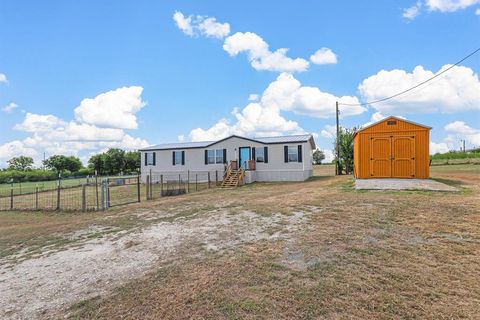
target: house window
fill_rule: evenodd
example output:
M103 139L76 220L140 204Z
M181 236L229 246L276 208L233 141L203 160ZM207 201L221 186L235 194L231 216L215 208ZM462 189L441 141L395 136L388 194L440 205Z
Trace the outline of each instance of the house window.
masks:
M146 152L145 155L145 165L155 165L155 153L153 152Z
M265 162L265 159L264 148L256 148L255 153L256 158L256 162Z
M210 149L212 150L207 150L207 164L219 164L224 163L224 150L222 149Z
M177 165L183 165L183 152L181 151L174 151L174 163L172 164Z
M297 146L288 146L288 162L298 162L298 150Z

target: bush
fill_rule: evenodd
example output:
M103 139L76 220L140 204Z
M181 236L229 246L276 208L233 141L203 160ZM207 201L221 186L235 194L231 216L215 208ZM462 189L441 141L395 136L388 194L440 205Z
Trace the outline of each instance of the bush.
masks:
M8 183L15 182L13 183L24 182L35 182L40 181L53 180L57 179L57 175L55 172L47 170L30 170L26 171L10 170L5 170L0 172L0 184Z
M480 152L479 150L475 150L471 152L452 151L445 153L441 154L437 153L437 154L431 156L432 161L433 160L438 160L459 159L465 159L480 158Z

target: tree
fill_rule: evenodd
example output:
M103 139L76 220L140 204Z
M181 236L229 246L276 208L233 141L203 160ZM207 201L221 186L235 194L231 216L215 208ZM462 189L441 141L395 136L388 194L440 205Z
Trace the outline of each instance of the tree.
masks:
M76 172L82 168L82 164L79 158L72 156L67 157L63 155L54 155L43 161L44 166L51 170L53 170L59 173L62 173L67 170L71 172Z
M325 155L323 151L319 149L318 149L313 152L313 164L317 164L315 165L321 164L321 162L325 159Z
M32 169L34 162L32 158L31 157L23 156L18 156L20 157L15 157L9 160L8 161L9 166L7 167L11 170L15 170L24 171L31 169Z
M350 129L346 128L341 128L340 133L338 138L340 153L340 158L338 162L337 155L335 161L339 163L339 172L345 172L345 174L349 174L353 172L353 137L355 133L359 130L355 127ZM336 146L337 142L337 137L333 145Z
M88 162L89 163L89 167L97 171L98 172L96 173L101 175L106 173L105 166L105 154L103 153L99 153L101 154L96 154L91 157L90 158Z
M135 151L125 152L125 163L124 165L125 171L132 172L139 172L141 163L140 154L140 152Z
M110 148L105 154L104 163L106 172L109 174L116 174L121 172L124 170L125 162L125 151L122 150L117 148Z

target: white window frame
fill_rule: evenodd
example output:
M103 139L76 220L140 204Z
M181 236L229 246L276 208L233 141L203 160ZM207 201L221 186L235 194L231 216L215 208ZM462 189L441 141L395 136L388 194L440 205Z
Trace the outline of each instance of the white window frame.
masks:
M182 165L182 151L173 151L175 156L174 166L175 165Z
M224 163L223 154L223 149L207 149L207 164L222 164Z
M146 152L146 155L147 159L146 164L147 166L151 165L155 165L154 162L154 152Z
M265 161L265 148L261 147L263 148L256 148L255 151L255 157L256 162L264 163ZM261 155L258 154L261 153Z
M298 162L298 146L288 146L288 162Z

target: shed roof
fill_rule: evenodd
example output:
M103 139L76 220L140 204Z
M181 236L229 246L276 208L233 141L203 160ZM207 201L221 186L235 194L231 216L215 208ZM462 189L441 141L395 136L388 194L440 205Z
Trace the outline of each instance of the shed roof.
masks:
M359 133L367 129L377 125L381 123L389 120L394 119L398 121L402 121L413 125L418 126L425 128L429 130L431 129L431 127L421 124L411 121L401 118L394 116L390 116L364 127L357 131L354 135L355 136Z
M305 134L303 135L276 136L268 137L264 137L252 138L244 137L236 135L232 135L222 139L215 141L186 142L160 144L138 150L140 151L165 150L182 149L205 148L234 137L259 143L266 144L296 143L309 142L314 150L316 147L312 134Z

